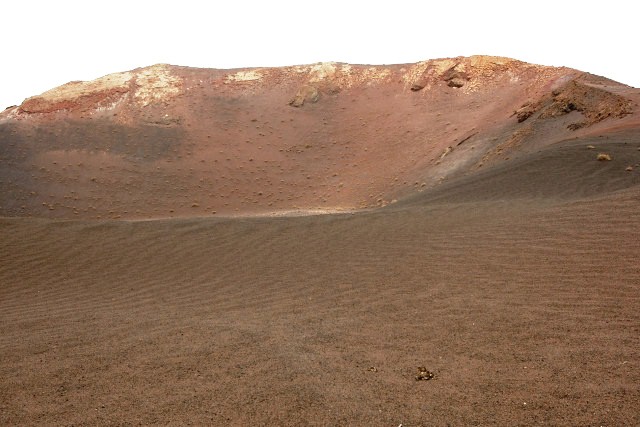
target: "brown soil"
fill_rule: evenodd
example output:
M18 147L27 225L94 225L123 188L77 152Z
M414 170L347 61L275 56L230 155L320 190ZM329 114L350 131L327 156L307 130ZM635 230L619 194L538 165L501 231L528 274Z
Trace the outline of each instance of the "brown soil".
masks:
M613 97L592 95L592 103L560 115L544 116L562 92L547 95L568 82L538 77L578 72L457 58L424 64L399 94L396 86L349 86L336 77L320 86L318 100L302 89L303 101L289 105L300 89L283 78L263 96L256 86L256 71L180 70L200 76L218 75L221 94L243 84L252 101L203 94L177 95L163 68L128 80L114 75L87 88L74 84L66 90L84 98L94 91L129 88L130 106L102 118L94 110L30 113L15 108L4 113L0 122L2 210L0 229L0 425L425 425L640 425L640 238L640 128L636 114L637 90L581 73L581 79L598 80ZM200 116L157 116L157 102L197 103ZM567 125L589 119L588 108L616 111L620 96L630 101L621 117L613 114L573 131ZM282 190L294 199L268 205L261 198L278 188L277 176L287 177ZM528 99L545 104L520 123L514 112ZM230 183L239 188L226 207L201 194L227 195ZM207 144L205 131L219 139L226 119L231 137ZM263 149L241 141L265 133ZM539 76L511 86L505 82L528 73ZM382 205L394 198L398 201L376 209L348 211L351 207ZM463 92L483 79L492 89ZM290 216L291 212L327 211L344 213ZM214 209L236 217L216 218L203 208ZM383 203L366 199L367 193L383 193ZM392 81L410 72L390 68ZM56 103L62 95L55 91L42 97ZM325 185L328 203L315 203ZM295 125L277 125L292 113ZM357 89L353 108L334 112L349 104ZM600 153L610 155L611 161L597 161ZM218 178L218 187L202 187ZM251 193L258 202L242 202ZM276 211L281 217L257 216Z

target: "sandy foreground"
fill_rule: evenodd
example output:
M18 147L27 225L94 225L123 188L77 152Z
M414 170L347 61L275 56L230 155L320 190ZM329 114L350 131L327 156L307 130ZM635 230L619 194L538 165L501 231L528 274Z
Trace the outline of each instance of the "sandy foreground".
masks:
M640 194L635 186L603 195L563 201L529 198L412 204L357 214L274 218L157 220L145 222L73 221L7 218L0 220L0 356L0 422L4 425L168 424L219 425L635 425L639 424L640 348L640 239ZM425 367L435 374L429 381L416 381L417 367Z

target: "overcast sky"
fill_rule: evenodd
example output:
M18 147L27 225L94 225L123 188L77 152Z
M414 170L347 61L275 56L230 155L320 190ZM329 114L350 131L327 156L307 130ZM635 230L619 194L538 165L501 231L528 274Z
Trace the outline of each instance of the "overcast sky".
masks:
M640 40L640 3L630 0L598 2L557 0L507 1L404 1L294 0L160 1L112 0L99 2L62 0L52 1L14 0L2 4L0 80L0 108L20 103L26 98L73 80L89 80L111 73L159 63L217 68L227 68L290 65L329 61L369 64L409 63L427 59L482 54L505 56L540 64L572 67L607 77L640 88L640 57L637 53Z

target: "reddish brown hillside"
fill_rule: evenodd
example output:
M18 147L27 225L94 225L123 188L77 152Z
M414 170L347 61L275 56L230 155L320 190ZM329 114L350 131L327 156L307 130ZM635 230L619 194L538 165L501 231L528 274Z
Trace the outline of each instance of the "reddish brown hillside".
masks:
M440 59L405 65L371 66L325 63L304 66L234 70L200 69L159 65L106 76L91 82L72 82L35 97L0 114L0 216L40 216L74 218L136 218L274 213L296 210L329 211L382 206L445 181L513 159L559 141L624 128L638 127L639 90L572 69L537 66L505 58L477 56L466 58Z

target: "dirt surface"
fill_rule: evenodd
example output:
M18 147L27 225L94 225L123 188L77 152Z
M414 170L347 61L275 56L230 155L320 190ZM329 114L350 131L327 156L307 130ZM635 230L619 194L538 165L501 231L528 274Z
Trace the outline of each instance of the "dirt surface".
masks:
M218 75L221 93L278 74L273 70L212 71L158 67L60 88L2 114L0 129L2 189L0 235L0 425L364 425L381 426L516 425L640 425L640 131L636 110L637 90L572 70L552 69L499 59L457 58L412 66L354 67L364 77L336 86L312 86L343 65L308 66L297 89L282 76L280 88L243 104L222 97L198 118L144 125L138 118L177 98L213 101L209 94L183 96L175 73ZM260 149L245 150L237 139L219 140L213 148L192 138L206 129L204 115L228 114L230 133L248 132L249 126L236 127L240 115L264 132L263 121L274 124L271 149L305 143L280 158L256 157ZM111 119L97 118L94 104L77 103L61 112L54 109L67 97L108 100L122 91L131 99ZM332 112L355 85L363 97L380 79L398 83L404 75L402 92L384 89L372 98L386 103L354 101L353 111ZM241 187L228 205L198 199L206 176ZM256 193L277 186L278 164L286 171L285 201L268 206ZM554 76L510 89L503 89L508 75ZM331 135L345 139L341 149L307 153ZM343 121L329 133L313 134L317 117ZM467 125L432 141L441 121ZM277 127L270 115L295 114L300 124ZM229 167L213 169L219 148L231 154ZM383 202L362 203L361 197L369 191L383 193ZM529 98L534 112L519 123L518 110ZM362 127L359 114L374 111L381 117ZM457 107L445 111L442 92L451 94ZM478 87L483 75L496 81L489 91ZM273 167L249 169L247 164L270 159ZM329 195L325 205L314 200L324 184ZM234 105L235 112L220 113L223 103ZM252 190L258 203L242 203ZM183 195L191 204L173 208ZM309 139L296 142L296 132L305 132ZM204 205L220 211L214 215L199 208ZM219 136L219 121L208 129ZM338 183L327 181L336 169Z

